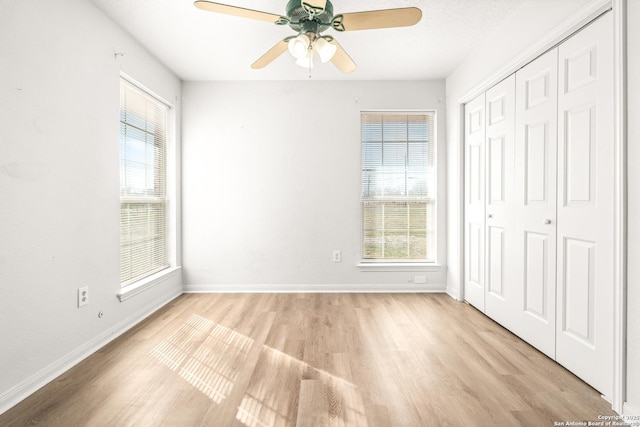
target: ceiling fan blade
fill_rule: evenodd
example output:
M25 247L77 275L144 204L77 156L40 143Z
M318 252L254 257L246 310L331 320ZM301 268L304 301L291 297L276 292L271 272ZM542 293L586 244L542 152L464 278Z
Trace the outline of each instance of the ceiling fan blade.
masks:
M331 61L341 72L346 73L350 73L354 71L357 67L355 63L338 42L334 38L330 43L336 46L337 50Z
M194 5L198 8L207 11L219 13L258 20L274 23L280 20L280 15L279 15L233 6L202 0L195 0Z
M368 11L342 14L341 18L337 17L334 21L334 28L340 31L349 31L411 26L419 22L422 16L422 11L418 8L411 7L405 8ZM342 29L339 28L341 23Z
M285 38L279 42L269 50L251 65L251 68L255 69L259 69L263 68L268 65L274 60L288 50L288 44Z

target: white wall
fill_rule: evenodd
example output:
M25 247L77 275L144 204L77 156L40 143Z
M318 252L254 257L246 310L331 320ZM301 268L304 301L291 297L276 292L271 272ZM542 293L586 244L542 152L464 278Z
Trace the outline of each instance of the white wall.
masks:
M266 289L278 289L278 285L300 289L341 289L353 285L392 285L387 289L397 289L397 284L410 286L416 272L361 272L356 266L360 249L360 111L370 109L436 109L438 116L438 139L444 143L444 81L366 82L335 82L310 80L305 82L231 82L185 83L183 90L184 125L183 142L184 169L183 174L183 228L184 274L186 289L245 289L267 284ZM428 286L444 287L444 269L428 274ZM445 236L441 233L440 260L446 265ZM342 263L332 263L333 249L342 250ZM442 225L446 225L444 197L439 209ZM444 150L440 149L440 160L444 161Z
M640 171L637 166L640 162L640 124L638 120L640 116L640 54L640 28L637 24L640 20L640 0L627 0L627 13L628 97L628 207L628 284L627 307L628 314L627 323L628 330L627 335L628 356L627 371L627 401L637 415L640 415L640 263L636 260L640 259L640 186Z
M116 297L119 286L119 75L122 70L171 102L179 101L182 82L85 0L29 1L0 0L0 216L0 403L0 412L128 326L181 292L180 275L122 303ZM76 308L76 289L87 284L89 288L89 305ZM124 57L115 57L114 52L126 53Z

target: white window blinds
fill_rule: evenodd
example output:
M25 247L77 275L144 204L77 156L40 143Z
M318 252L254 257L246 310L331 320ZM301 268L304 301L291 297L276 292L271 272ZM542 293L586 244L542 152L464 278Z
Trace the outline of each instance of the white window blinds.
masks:
M361 113L361 169L362 187L361 198L362 220L362 256L364 260L407 261L433 261L435 257L434 237L436 232L434 211L435 201L435 145L433 127L433 113L367 113Z
M121 284L124 286L167 267L166 192L166 148L168 107L122 78L120 88L120 183L121 213L120 217L121 243L120 250Z

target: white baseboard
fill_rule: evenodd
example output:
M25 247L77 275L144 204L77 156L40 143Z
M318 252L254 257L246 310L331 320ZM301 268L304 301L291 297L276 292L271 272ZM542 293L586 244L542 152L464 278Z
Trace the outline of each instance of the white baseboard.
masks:
M435 284L400 284L396 285L382 284L309 284L305 285L297 284L245 284L241 285L235 284L204 284L202 285L185 285L183 289L185 293L444 293L446 289L445 285Z
M19 384L0 395L0 414L5 412L50 382L130 329L183 293L181 289L175 289L155 300L76 349L25 380Z
M460 296L459 288L448 285L446 287L446 293L452 298L457 300L458 301L462 301L461 294Z

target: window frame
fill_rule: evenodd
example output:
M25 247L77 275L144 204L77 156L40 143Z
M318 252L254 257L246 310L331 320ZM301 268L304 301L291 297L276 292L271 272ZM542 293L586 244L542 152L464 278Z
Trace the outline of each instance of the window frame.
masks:
M164 119L163 146L163 163L161 170L163 177L163 187L162 196L150 195L141 196L135 195L124 195L120 188L120 211L122 216L123 205L127 204L140 203L152 205L160 204L164 206L162 210L164 234L163 242L164 250L164 259L162 265L151 268L143 273L122 281L122 258L120 258L120 291L117 295L121 302L151 287L179 271L179 267L176 267L175 248L176 239L175 232L175 215L170 209L175 183L175 170L170 164L173 154L175 142L175 132L174 128L175 114L174 106L135 80L121 72L118 86L122 92L122 85L127 85L144 96L151 99L167 111ZM119 126L122 126L122 99L120 99L119 108ZM122 156L119 148L119 161L120 173L122 173ZM120 224L121 229L120 250L122 252L122 218ZM122 131L119 130L119 147L122 143Z
M360 124L360 241L359 245L360 255L360 260L357 266L363 270L376 271L439 271L438 254L439 241L438 236L438 188L439 184L438 163L438 133L437 129L438 115L436 109L403 109L399 110L389 109L368 109L359 111ZM426 144L433 151L428 155L432 163L425 171L427 178L429 197L419 198L406 195L401 197L395 196L372 198L364 198L363 193L363 186L362 176L364 164L363 151L363 137L362 133L363 119L366 114L377 115L422 115L429 116L428 120L430 127ZM365 229L364 204L367 200L371 201L408 202L425 201L431 212L431 227L427 224L426 244L430 246L429 258L412 259L408 258L365 258Z

